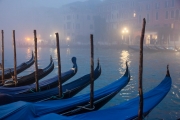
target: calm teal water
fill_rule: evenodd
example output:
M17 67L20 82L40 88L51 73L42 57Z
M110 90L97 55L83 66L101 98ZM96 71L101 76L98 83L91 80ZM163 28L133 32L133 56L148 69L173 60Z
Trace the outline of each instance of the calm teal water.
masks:
M147 120L158 119L174 120L175 119L180 118L180 102L180 52L174 53L164 53L159 52L155 53L144 53L143 83L144 91L145 92L153 88L161 82L165 76L166 72L166 65L169 64L171 77L172 77L172 86L171 90L162 102L148 115ZM101 48L95 47L94 49L95 57L94 55L95 64L95 68L96 66L98 57L100 59L100 63L102 67L102 73L100 77L95 82L95 89L103 87L116 80L124 74L125 68L125 63L127 60L129 65L131 76L131 80L127 86L101 109L104 109L116 105L135 97L138 95L138 77L139 57L139 53L118 48ZM73 56L77 57L78 71L76 75L68 81L76 80L75 79L80 77L90 72L90 48L68 48L61 48L61 57L62 71L68 71L72 66L71 59ZM53 58L55 63L55 68L53 72L43 79L51 78L53 76L57 74L57 56L55 48L38 48L38 68L44 68L49 62L50 56L51 54ZM17 48L17 63L18 65L23 62L28 60L31 56L31 51L35 48ZM13 67L13 49L5 49L5 67ZM18 75L20 76L31 73L34 69L34 65L28 69L24 72ZM87 93L90 91L88 86L82 91L77 95Z

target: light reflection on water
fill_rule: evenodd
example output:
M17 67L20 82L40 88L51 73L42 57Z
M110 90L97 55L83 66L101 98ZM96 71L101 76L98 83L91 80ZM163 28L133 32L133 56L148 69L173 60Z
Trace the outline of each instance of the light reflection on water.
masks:
M121 52L120 53L120 57L119 57L121 65L121 68L125 69L126 67L126 63L125 65L126 61L130 64L131 61L129 61L129 52L124 50ZM123 74L122 72L121 74Z
M72 54L71 53L70 48L67 48L66 53L68 55Z
M144 92L146 92L158 85L165 76L166 72L166 65L169 64L171 77L172 77L172 86L171 90L162 102L155 108L151 112L146 119L168 119L166 120L180 118L180 115L177 113L180 113L180 82L180 53L163 53L160 52L156 53L144 53L143 82L143 88ZM131 78L129 84L103 107L102 109L119 104L135 97L138 95L138 80L139 58L139 53L131 51L123 50L120 49L100 48L95 47L94 56L94 61L96 67L98 57L102 68L102 73L100 77L95 81L95 89L98 89L107 85L111 83L116 80L123 75L126 67L124 62L128 61L128 65L130 70ZM61 56L61 63L62 71L68 71L72 66L71 59L73 56L77 57L78 71L74 77L67 82L69 82L78 78L90 72L90 48L60 48ZM44 68L49 64L50 60L50 56L51 54L55 64L55 69L47 77L42 79L42 80L53 77L55 75L57 75L57 50L53 48L42 48L38 50L38 60L39 68ZM35 49L32 48L17 48L17 60L18 65L23 62L29 60L31 56L31 51ZM6 53L5 58L6 56L5 67L13 67L13 52L11 51ZM34 65L28 69L24 72L19 75L23 75L31 73L34 69ZM90 92L89 86L82 90L78 95Z

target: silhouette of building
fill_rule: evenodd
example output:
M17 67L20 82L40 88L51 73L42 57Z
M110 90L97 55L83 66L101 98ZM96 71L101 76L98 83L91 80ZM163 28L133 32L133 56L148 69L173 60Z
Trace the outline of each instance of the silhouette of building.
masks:
M89 0L84 2L75 2L64 6L60 8L61 10L60 14L61 18L60 22L61 24L62 33L61 35L65 41L72 40L72 41L85 43L89 38L89 34L94 34L98 41L107 41L115 44L119 43L134 44L139 43L142 26L142 22L144 17L146 20L146 31L144 44L161 44L174 43L180 40L180 0Z
M109 35L109 39L112 38L116 41L126 40L126 42L133 43L139 43L138 41L140 37L142 26L142 21L144 17L146 20L146 28L145 43L148 44L157 44L168 43L174 41L179 41L180 39L180 1L178 0L104 0L100 6L99 7L99 14L101 17L106 19L107 26L107 32ZM126 29L129 32L122 32Z

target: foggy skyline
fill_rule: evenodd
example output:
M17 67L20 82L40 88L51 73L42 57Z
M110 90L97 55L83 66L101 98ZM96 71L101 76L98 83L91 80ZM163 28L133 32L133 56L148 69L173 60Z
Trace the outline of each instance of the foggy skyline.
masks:
M58 15L59 9L60 7L69 3L76 2L87 1L85 0L63 0L59 1L55 0L15 0L0 0L0 12L1 16L0 21L0 29L3 30L4 30L4 36L6 40L5 42L6 42L12 39L12 30L15 30L16 32L16 38L18 39L19 37L22 38L28 35L33 36L33 30L36 29L37 29L37 33L40 33L45 31L47 31L42 29L47 28L46 26L48 26L51 31L52 24L57 24L57 20L56 22L51 19L55 19Z
M127 38L135 43L137 43L139 39L140 31L142 24L142 19L146 18L147 22L146 43L147 44L162 43L166 44L167 41L180 40L179 32L180 8L180 2L176 0L169 2L162 0L158 1L152 0L151 1L145 0L141 1L135 0L73 0L63 0L59 1L51 0L30 0L32 1L24 0L18 0L14 1L8 0L0 0L0 12L1 16L0 21L0 29L4 31L6 41L12 40L12 30L16 30L16 41L21 40L23 43L27 37L31 38L32 43L33 41L33 29L37 30L38 39L46 41L55 39L54 33L58 32L65 42L67 38L71 38L71 43L80 41L84 44L89 37L89 34L94 34L98 41L103 42L108 42L111 44L115 44L120 41L127 40ZM127 28L129 32L127 34L123 34L121 30Z

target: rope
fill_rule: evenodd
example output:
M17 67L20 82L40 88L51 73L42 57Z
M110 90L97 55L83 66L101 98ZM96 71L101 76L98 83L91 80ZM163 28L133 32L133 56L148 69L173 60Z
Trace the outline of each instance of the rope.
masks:
M63 93L61 98L60 98L56 96L52 96L48 98L38 101L36 103L45 101L53 99L61 99L65 96L64 95Z
M28 90L33 93L35 92L35 91L31 89ZM39 90L40 91L41 91L40 87Z
M69 98L70 96L71 90L66 89L65 93L69 92L68 93Z
M76 107L80 108L91 111L95 109L95 106L93 104L93 108L88 108L84 106L78 106Z
M64 98L64 94L62 94L62 97L58 97L58 95L56 96L52 96L48 99L60 99Z
M31 89L28 90L31 91L33 93L35 92Z

